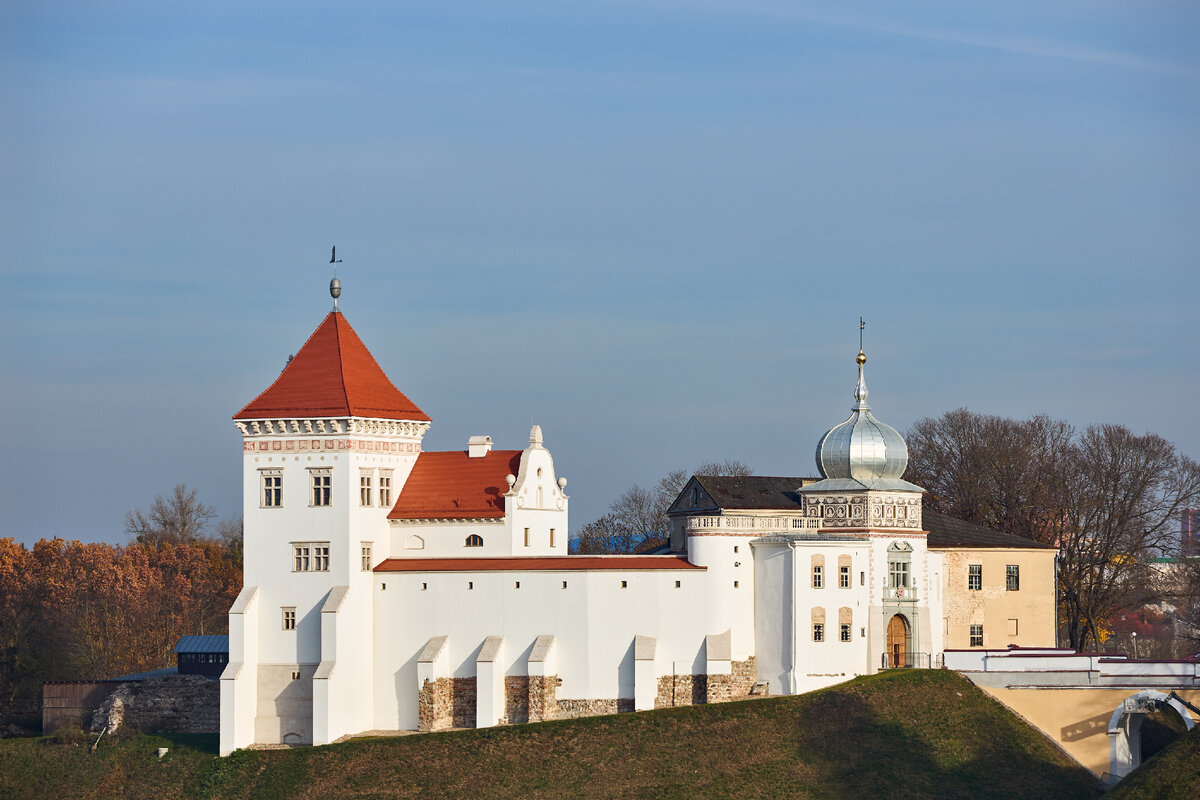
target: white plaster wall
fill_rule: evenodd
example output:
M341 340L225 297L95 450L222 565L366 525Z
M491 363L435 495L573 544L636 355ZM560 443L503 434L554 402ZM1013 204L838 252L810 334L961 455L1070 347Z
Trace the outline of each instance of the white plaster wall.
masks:
M771 694L784 694L792 691L792 648L794 629L791 600L792 594L792 554L788 544L761 544L753 546L755 581L755 638L756 644L755 663L758 680L768 682Z
M867 567L870 548L869 543L796 541L793 552L796 658L795 691L802 692L834 684L869 672L868 653L868 638L861 635L862 628L868 627L869 589L859 583L859 572ZM817 607L825 609L825 633L823 642L812 641L812 610ZM851 586L844 589L838 586L838 559L839 555L851 555ZM840 641L839 611L844 606L851 610L851 642ZM824 556L824 579L822 588L812 588L812 559L814 555Z
M733 660L744 660L755 653L754 600L754 579L753 554L750 542L756 536L688 536L688 560L694 564L706 567L717 628L713 632L731 630L731 653Z
M374 603L375 635L375 726L382 729L414 729L417 723L416 658L430 637L448 635L449 670L454 677L473 677L480 647L488 635L504 635L503 666L505 675L527 675L527 659L537 635L554 635L557 670L562 681L557 697L567 699L634 698L634 635L647 635L657 639L655 664L659 674L670 674L672 663L681 662L693 671L704 671L704 636L727 629L722 597L713 590L711 578L702 570L624 571L596 571L456 573L377 573Z
M467 520L448 522L404 521L392 520L389 528L390 558L465 558L511 556L511 542L503 519L489 520ZM482 547L466 547L466 539L472 535L479 535L483 540ZM420 537L423 546L419 549L413 547L413 536Z

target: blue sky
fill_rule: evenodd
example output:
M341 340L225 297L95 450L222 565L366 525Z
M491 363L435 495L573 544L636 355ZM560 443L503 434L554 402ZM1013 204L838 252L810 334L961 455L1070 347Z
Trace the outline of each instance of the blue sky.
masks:
M1011 416L1045 413L1077 423L1116 422L1161 434L1200 458L1198 268L1200 240L1200 8L1189 2L810 4L789 2L237 3L9 3L0 6L0 224L6 297L0 320L0 407L9 424L2 448L0 535L122 541L123 512L184 481L227 517L240 513L240 445L230 416L269 383L326 313L329 245L342 254L343 310L396 384L434 418L426 449L457 449L474 433L517 448L538 421L572 495L573 528L597 516L624 487L711 459L740 458L764 474L812 474L815 440L849 413L859 314L867 318L868 379L876 415L899 428L958 407Z

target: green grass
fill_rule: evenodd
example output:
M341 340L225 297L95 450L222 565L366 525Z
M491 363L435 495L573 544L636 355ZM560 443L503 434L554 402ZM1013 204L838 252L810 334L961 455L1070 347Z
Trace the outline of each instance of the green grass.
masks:
M215 758L216 737L138 735L101 746L94 755L86 747L52 744L46 739L0 740L0 797L85 798L413 798L422 797L543 798L577 797L822 798L1094 798L1096 781L1033 729L952 671L909 670L880 674L807 695L481 730L358 740L332 746L281 751L242 751L226 759ZM160 763L153 754L162 745L172 750Z
M1193 800L1200 797L1200 726L1197 726L1148 760L1121 782L1115 789L1105 796L1106 800Z

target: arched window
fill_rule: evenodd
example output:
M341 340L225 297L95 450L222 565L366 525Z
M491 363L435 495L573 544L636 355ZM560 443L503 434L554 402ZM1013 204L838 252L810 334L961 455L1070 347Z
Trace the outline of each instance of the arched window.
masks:
M465 547L483 547L483 540L481 536L476 534L472 534L465 539Z

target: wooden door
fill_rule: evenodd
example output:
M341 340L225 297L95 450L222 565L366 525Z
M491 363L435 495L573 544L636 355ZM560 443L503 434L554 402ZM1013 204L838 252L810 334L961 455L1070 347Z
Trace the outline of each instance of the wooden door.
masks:
M889 665L893 667L901 667L906 666L907 654L906 650L907 630L907 624L903 616L898 614L893 616L889 622L887 630L887 651L889 655Z

